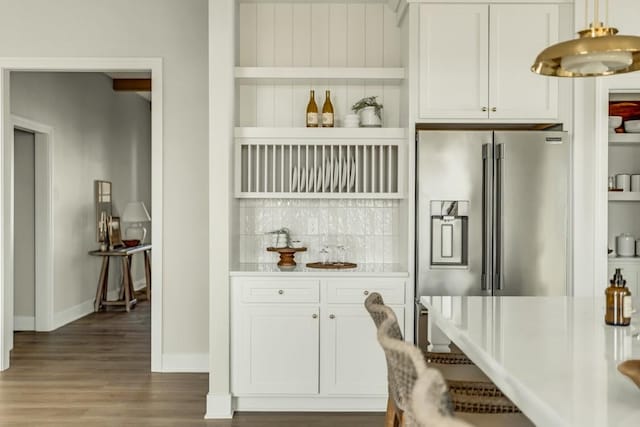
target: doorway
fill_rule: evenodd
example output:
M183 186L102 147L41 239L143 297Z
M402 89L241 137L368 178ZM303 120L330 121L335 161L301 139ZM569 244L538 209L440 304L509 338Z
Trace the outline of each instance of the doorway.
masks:
M103 58L99 59L79 58L56 59L46 58L0 59L0 70L2 78L0 85L0 139L0 199L3 203L0 212L0 240L2 244L0 251L0 330L2 337L0 341L1 371L9 367L9 352L12 347L13 336L15 275L14 271L15 249L16 235L13 228L15 219L14 213L15 194L13 190L14 152L14 139L10 108L10 72L16 71L79 72L150 72L153 85L153 108L151 112L151 180L153 184L151 191L151 216L153 220L151 228L151 238L153 242L151 269L154 280L153 287L151 331L151 370L155 372L162 371L162 192L162 67L160 59L115 59ZM35 277L37 295L38 273L38 244L36 243L35 256L36 260ZM36 298L36 330L37 326L38 298ZM36 180L39 169L36 153ZM35 235L39 235L36 218ZM98 277L91 278L94 287ZM65 232L63 226L55 232ZM72 228L73 218L68 218ZM79 164L75 167L82 167L86 165ZM47 208L53 208L51 202ZM54 300L52 292L50 302ZM36 147L38 146L36 133ZM37 216L39 211L36 205Z

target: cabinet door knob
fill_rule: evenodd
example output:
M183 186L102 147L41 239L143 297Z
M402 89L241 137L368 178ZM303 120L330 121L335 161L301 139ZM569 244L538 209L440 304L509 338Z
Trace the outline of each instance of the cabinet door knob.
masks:
M284 295L284 289L283 291L282 289L278 291L278 294L282 295L283 293Z
M486 107L482 107L481 110L483 112L487 112L488 110L488 108Z
M492 112L496 112L497 110L497 108L496 107L492 107L491 110Z
M319 316L318 315L314 313L313 315L312 313L312 318L315 319Z
M369 291L367 290L365 290L364 293L365 296L369 295Z
M330 314L329 317L331 319L335 319L335 315L334 314Z

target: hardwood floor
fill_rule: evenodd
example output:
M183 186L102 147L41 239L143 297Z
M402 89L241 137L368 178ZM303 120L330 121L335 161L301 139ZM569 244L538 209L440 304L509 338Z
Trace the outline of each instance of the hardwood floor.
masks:
M83 425L152 426L289 427L348 427L383 426L384 414L268 413L239 413L231 420L203 420L205 409L205 397L208 390L208 374L150 374L150 306L144 301L129 313L116 310L91 314L51 333L16 332L10 370L0 373L0 426L78 426Z

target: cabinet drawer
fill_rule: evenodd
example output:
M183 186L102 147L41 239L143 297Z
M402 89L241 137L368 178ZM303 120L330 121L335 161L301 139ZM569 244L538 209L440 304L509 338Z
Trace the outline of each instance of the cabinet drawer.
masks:
M316 280L263 280L247 280L242 283L242 302L253 303L267 302L272 303L319 303L319 282Z
M386 304L405 304L405 281L401 279L351 279L349 280L335 280L327 281L327 302L335 304L346 303L354 303L358 304L363 303L367 296L373 292L377 292L381 294Z

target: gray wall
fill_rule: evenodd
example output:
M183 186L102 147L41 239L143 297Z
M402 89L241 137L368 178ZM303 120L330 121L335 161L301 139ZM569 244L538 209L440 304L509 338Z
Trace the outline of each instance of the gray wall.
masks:
M54 127L53 164L54 221L54 316L77 305L93 300L99 271L100 259L88 256L87 252L97 248L95 232L94 179L112 181L114 215L120 214L128 201L141 200L151 209L151 128L150 103L134 93L113 92L111 79L102 73L69 73L11 72L11 113ZM120 265L113 265L110 274L110 289L118 288L120 279ZM133 279L145 279L141 261L136 259L134 263ZM21 254L17 252L20 236L18 215L16 215L16 262ZM16 176L23 173L16 164ZM16 187L16 203L20 188ZM22 204L21 209L25 210L30 207ZM20 314L16 305L15 314ZM16 142L16 160L18 155Z
M15 253L14 260L14 316L34 318L35 314L35 203L35 139L34 134L18 130L14 130L14 223L15 237L14 249Z
M208 354L208 66L208 12L206 0L0 0L0 55L8 57L161 57L163 61L163 87L164 91L163 126L164 137L163 194L164 270L163 274L164 318L163 355L182 354ZM60 233L71 233L77 227L76 218L68 218ZM76 163L75 167L92 167Z

